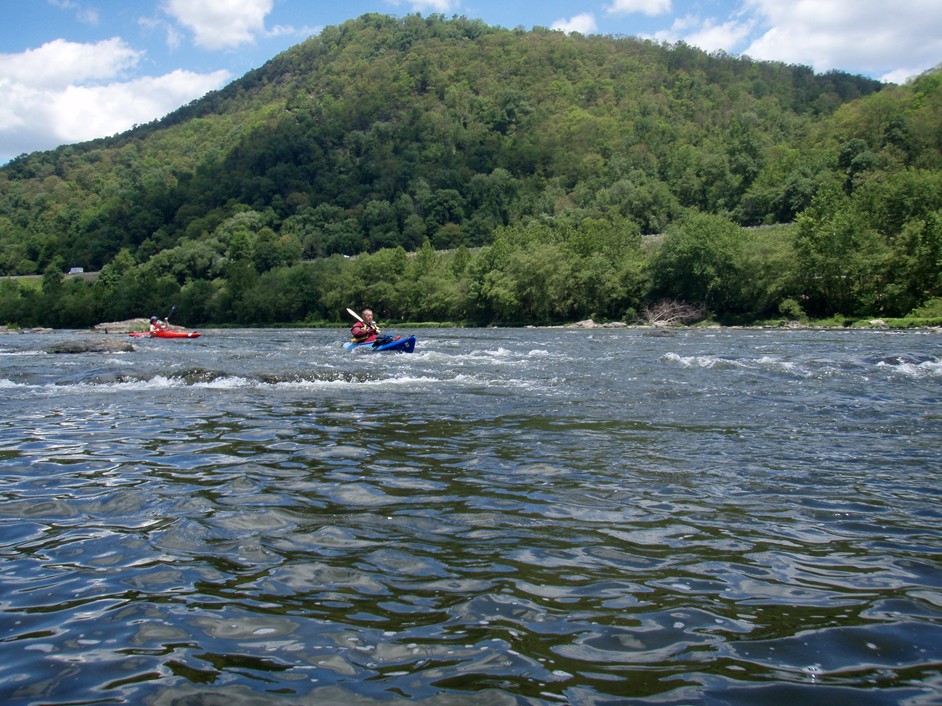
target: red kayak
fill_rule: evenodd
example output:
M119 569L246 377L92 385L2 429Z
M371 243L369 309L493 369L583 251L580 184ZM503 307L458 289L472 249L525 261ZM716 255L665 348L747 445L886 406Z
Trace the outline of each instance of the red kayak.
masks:
M129 333L129 336L134 337L145 337L168 338L198 338L201 334L198 332L188 332L165 330L167 331L157 331L152 333L148 332L135 332Z

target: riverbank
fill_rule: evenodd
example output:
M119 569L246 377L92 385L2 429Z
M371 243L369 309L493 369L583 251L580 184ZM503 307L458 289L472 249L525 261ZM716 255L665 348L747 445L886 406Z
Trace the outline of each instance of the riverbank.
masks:
M736 324L707 321L688 324L657 324L616 322L597 322L591 319L568 323L543 325L529 324L479 327L453 322L383 322L384 328L409 329L537 328L594 330L599 329L638 329L658 331L701 329L734 330L738 329L815 330L889 329L942 331L942 318L833 319L810 321L773 320L760 322ZM121 321L99 323L87 331L102 334L124 334L147 330L149 322L145 317ZM313 329L347 328L345 324L334 322L309 322L305 323L285 323L256 326L212 325L211 328L226 329L238 328ZM53 333L56 329L44 327L19 327L0 324L0 335L23 333ZM186 331L186 327L171 325L172 330Z
M774 321L744 324L724 324L712 321L708 321L689 324L672 324L668 325L650 324L630 324L623 322L598 323L590 319L582 321L555 326L549 328L604 329L639 329L673 330L702 328L732 330L737 329L841 330L852 329L921 329L942 331L942 319L883 319L849 320L845 322L830 320L816 322L784 321Z

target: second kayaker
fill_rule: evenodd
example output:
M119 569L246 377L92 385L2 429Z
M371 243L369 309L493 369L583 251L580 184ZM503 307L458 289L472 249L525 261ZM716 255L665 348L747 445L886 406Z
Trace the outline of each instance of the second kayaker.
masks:
M162 331L166 330L167 322L161 322L157 316L151 316L150 319L149 332L152 334Z

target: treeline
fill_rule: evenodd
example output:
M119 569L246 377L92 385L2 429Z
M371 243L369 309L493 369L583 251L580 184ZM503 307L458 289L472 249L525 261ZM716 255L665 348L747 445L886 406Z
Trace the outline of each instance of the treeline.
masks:
M471 250L463 246L449 252L436 251L428 240L413 254L400 246L354 257L337 255L303 263L291 241L277 238L258 212L244 212L225 221L207 241L185 243L137 264L126 250L105 267L95 282L63 277L60 261L49 266L39 285L10 278L0 283L0 319L31 326L78 327L176 309L175 322L194 326L210 324L269 325L284 323L328 324L346 322L345 308L370 305L384 321L431 321L478 325L555 324L590 318L600 321L643 321L660 300L682 302L723 323L776 319L942 316L942 173L908 170L863 184L850 193L836 185L819 193L794 225L743 228L725 216L691 210L668 226L664 236L644 237L631 219L549 217L496 229L492 244Z
M347 306L372 305L384 319L489 324L554 323L579 319L631 320L663 298L686 302L727 320L785 316L902 316L941 296L942 72L929 72L906 86L887 86L839 72L818 76L807 69L631 39L503 30L471 20L367 15L311 38L225 88L163 119L112 138L21 157L0 170L0 276L43 274L41 283L0 280L0 324L80 326L164 311L177 304L178 322L196 325L340 322ZM95 284L61 277L72 265L102 272ZM788 228L750 229L746 226L790 224Z

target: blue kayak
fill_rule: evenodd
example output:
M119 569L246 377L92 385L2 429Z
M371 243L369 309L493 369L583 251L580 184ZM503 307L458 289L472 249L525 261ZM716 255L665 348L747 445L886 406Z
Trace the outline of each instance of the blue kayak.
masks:
M414 335L404 338L399 336L390 341L376 345L373 343L363 343L349 342L342 345L344 349L350 351L357 350L367 352L395 352L412 353L415 347L416 339Z

